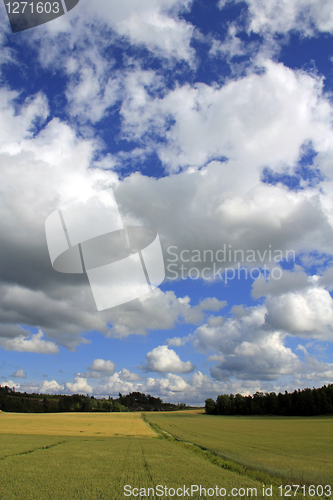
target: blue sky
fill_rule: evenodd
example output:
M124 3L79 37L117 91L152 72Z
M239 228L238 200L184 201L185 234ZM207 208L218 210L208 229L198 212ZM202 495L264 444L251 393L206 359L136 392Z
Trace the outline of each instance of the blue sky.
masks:
M332 268L333 214L333 0L217 0L206 2L202 0L101 0L97 2L82 0L72 11L49 23L13 34L3 4L0 19L0 57L1 279L0 382L28 392L63 393L85 393L104 396L141 390L168 401L202 405L205 399L223 393L291 390L333 383L333 272ZM45 219L54 211L83 194L93 194L112 187L124 224L153 227L159 233L167 275L163 284L148 295L123 305L97 312L86 276L58 273L51 266L45 235Z

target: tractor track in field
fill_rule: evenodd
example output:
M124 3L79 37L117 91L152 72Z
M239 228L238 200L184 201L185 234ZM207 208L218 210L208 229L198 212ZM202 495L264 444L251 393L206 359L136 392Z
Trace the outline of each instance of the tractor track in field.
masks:
M10 455L6 455L2 457L0 457L0 461L3 461L8 458L18 456L28 455L37 451L46 450L60 445L66 442L65 440L60 442L45 446L36 448L22 452L17 453Z
M154 479L151 473L151 471L147 461L146 458L142 445L141 443L142 460L143 459L144 468L152 484L154 481Z

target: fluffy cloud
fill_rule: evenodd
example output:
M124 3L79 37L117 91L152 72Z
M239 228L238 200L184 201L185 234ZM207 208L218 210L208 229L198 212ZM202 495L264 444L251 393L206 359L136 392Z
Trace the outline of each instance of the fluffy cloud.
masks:
M307 357L307 369L303 376L304 381L310 381L314 380L318 381L320 385L324 384L329 384L332 379L333 375L333 363L329 363L325 362L319 360L314 357Z
M31 334L25 331L20 328L17 328L17 335L13 338L9 338L5 336L0 339L0 343L1 347L7 350L22 352L38 353L47 354L56 354L59 352L59 348L53 343L54 342L43 340L44 334L41 330L36 334Z
M152 377L136 379L132 378L128 381L128 371L123 369L120 373L116 372L105 380L100 381L93 386L93 394L103 396L111 395L117 397L119 392L123 394L137 391L153 395L157 397L162 397L163 401L168 401L176 403L181 401L190 404L203 404L205 398L218 393L223 390L220 382L212 381L209 376L205 375L201 372L196 372L189 379L182 376L170 373L161 378L156 378ZM69 384L65 384L69 390Z
M212 298L208 297L200 301L199 306L200 308L205 311L215 311L215 312L219 311L227 305L227 301L219 301L217 298L213 297Z
M47 100L43 94L39 93L26 99L21 106L17 106L16 101L19 97L19 92L10 90L5 87L0 90L0 150L5 151L9 153L16 149L17 152L17 142L26 139L32 138L35 128L36 123L45 121L49 112Z
M273 328L306 337L319 339L333 341L333 299L327 290L319 288L311 288L302 292L292 292L276 297L270 297L266 300L266 304L268 312L266 320L269 325Z
M156 288L150 295L146 295L135 301L123 306L114 308L107 313L108 322L113 324L106 334L108 337L123 338L135 333L145 335L148 330L153 330L157 329L166 330L172 329L178 322L193 323L200 323L204 316L200 306L191 306L189 297L187 296L178 298L173 291L163 292Z
M290 352L282 350L277 360L281 363L288 361L288 365L281 368L285 370L277 380L273 378L274 370L278 370L273 358L274 353L267 351L263 345L261 353L267 360L267 364L255 353L259 346L251 346L245 343L241 347L232 366L227 367L236 375L230 379L224 376L226 370L219 365L211 369L213 379L200 371L195 372L189 377L170 373L160 378L154 377L126 380L127 374L124 370L115 373L105 379L96 379L91 386L84 377L76 377L72 383L59 384L56 380L48 381L42 383L29 382L22 384L16 384L11 380L1 383L2 386L14 387L18 390L30 392L53 394L72 393L93 394L100 397L112 396L117 398L119 391L123 394L139 391L161 398L165 401L176 403L181 402L194 405L203 405L206 398L211 397L215 399L218 394L239 393L246 395L260 390L269 392L274 391L294 390L296 385L301 388L308 387L311 380L315 381L318 386L329 383L332 379L333 365L316 359L307 355L306 360L302 365L294 356L294 374L290 375L288 370L290 363ZM246 363L244 368L249 371L249 380L242 376L242 371L237 370L242 362ZM249 365L248 356L255 367L258 379L253 376L253 371ZM278 338L271 340L270 348L275 343L279 343ZM267 376L266 369L269 368L271 376ZM262 377L261 369L263 369L264 378L258 378ZM268 367L269 361L273 365Z
M66 383L65 386L67 392L74 393L85 393L92 394L93 390L92 386L88 384L86 379L78 376L74 378L74 382L72 383Z
M94 371L101 372L104 374L108 374L112 375L115 372L116 364L109 360L98 359L94 359L93 363L89 367L88 369Z
M259 33L271 32L286 33L292 30L298 31L308 36L315 34L316 30L328 33L333 33L333 24L332 1L328 0L247 0L251 17L250 29Z
M6 386L12 389L13 388L19 390L20 388L20 384L16 383L15 383L11 380L7 380L6 382L2 382L0 385L3 387L7 387Z
M19 378L26 378L26 374L24 370L22 369L18 369L12 376L12 377Z
M232 376L238 379L267 381L298 373L300 378L306 373L307 367L314 361L308 355L306 348L302 346L297 347L307 355L306 364L301 362L296 354L285 345L288 336L333 341L333 299L327 290L318 286L318 280L305 275L298 267L295 273L284 271L280 285L277 281L273 286L266 282L267 295L262 305L249 308L234 306L231 311L232 316L225 318L219 316L212 318L197 328L193 335L177 339L172 339L170 345L181 345L190 341L199 352L211 354L207 360L220 362L211 368L211 375L215 380L228 381ZM320 380L325 380L330 369L321 367L318 376ZM253 288L264 295L265 286L261 283L257 287L255 282Z
M125 368L123 368L119 374L119 375L122 380L132 382L136 381L141 380L141 376L139 374L131 372L131 371Z
M137 391L142 392L142 386L140 382L135 384L134 381L126 380L123 376L122 378L120 373L116 372L110 377L108 379L105 385L103 385L97 388L97 392L101 394L111 394L117 397L119 393L125 394Z
M167 278L172 279L180 279L187 276L191 268L195 268L193 273L194 279L204 275L208 279L214 279L214 262L217 270L229 267L237 267L237 263L255 267L266 264L272 267L277 265L273 258L282 259L290 249L293 256L299 251L307 252L315 247L321 251L331 252L328 243L327 235L333 232L316 189L293 192L283 185L274 186L262 183L250 168L241 171L241 164L212 162L205 170L179 174L158 180L149 179L137 174L132 176L118 186L116 190L116 197L128 220L139 219L145 224L156 228L161 236L164 250ZM249 252L255 255L254 259L247 258ZM181 266L185 269L182 275ZM243 185L244 178L247 184Z
M329 285L330 281L327 277L331 274L326 271L324 277L307 275L302 268L296 266L294 272L283 270L280 280L272 280L266 281L261 278L254 282L252 292L254 297L266 297L265 302L265 306L267 310L265 320L266 324L270 329L281 330L289 334L313 338L320 340L333 340L333 299L325 285Z
M162 379L158 379L148 378L147 383L147 390L153 390L162 394L178 393L182 392L183 394L188 389L189 385L183 378L177 375L173 374L168 374L166 378Z
M194 371L195 367L190 361L183 362L174 350L170 349L166 346L160 346L155 348L146 355L146 363L144 368L146 371L163 372L188 373Z
M60 393L64 390L64 386L59 384L54 380L50 381L45 381L42 383L38 392L42 394L56 394ZM73 390L73 392L77 392L75 391ZM74 386L73 389L75 388Z
M93 363L88 367L88 371L84 373L77 373L78 377L85 378L85 379L90 378L94 379L103 378L110 376L114 374L116 368L116 364L109 360L98 359L94 359Z
M231 24L228 29L228 33L223 42L215 39L213 40L211 48L209 52L210 56L215 57L219 55L226 56L229 61L229 63L233 57L241 56L253 54L254 47L253 44L247 44L242 41L240 37L237 37L237 27L233 24Z
M32 126L44 114L47 104L42 97L27 103L16 112L11 95L3 94L4 116L1 127L12 134L0 147L3 178L1 204L1 221L3 240L1 259L5 284L1 285L2 344L6 349L31 348L31 340L43 342L39 346L40 352L57 352L55 342L73 349L82 341L82 332L97 330L110 337L123 338L133 334L143 335L152 330L170 330L180 322L199 324L204 322L204 311L221 309L225 302L206 298L197 306L192 306L189 297L177 297L173 291L156 290L150 295L120 307L97 314L89 286L84 276L59 274L52 270L45 242L44 223L47 216L55 209L80 194L112 186L125 224L143 224L156 228L160 234L168 268L170 256L166 250L170 244L180 249L218 250L232 242L236 249L266 251L269 245L283 249L307 250L315 248L330 252L331 216L329 182L322 183L322 191L312 188L295 193L280 185L274 186L261 183L259 164L270 157L274 166L274 151L262 152L260 130L269 127L276 131L275 142L284 141L285 111L281 112L282 123L276 121L278 113L263 119L266 112L263 107L239 118L247 135L254 133L252 123L246 121L248 116L256 116L258 131L258 148L252 143L253 151L258 151L256 158L249 156L248 168L244 170L245 161L212 162L201 170L196 169L156 180L137 173L121 181L114 171L95 166L93 158L100 148L96 140L79 138L70 126L54 119L38 131ZM178 125L170 129L166 144L175 144L178 127L187 129L187 113L182 117L174 105L173 98L179 90L183 93L182 106L188 106L194 114L198 113L198 124L207 124L207 130L201 133L203 149L208 152L214 138L210 132L220 127L213 119L212 109L217 106L216 119L224 115L223 106L235 97L235 113L243 113L244 106L236 105L243 91L249 104L256 82L262 85L263 94L269 99L275 94L285 109L296 104L293 114L306 129L295 147L290 141L290 152L279 146L282 158L292 160L298 153L299 146L309 134L324 151L330 137L328 122L331 108L321 93L319 82L313 78L272 63L264 75L252 75L221 88L186 87L170 92L158 105L174 112ZM27 338L17 324L40 328L50 338L51 344L39 337ZM236 133L229 140L229 153L238 154L239 145ZM220 132L222 136L231 132L232 124L225 131L221 122ZM191 149L188 145L186 162L190 162ZM293 101L283 103L289 91ZM207 265L204 261L195 265L201 269ZM22 117L24 128L15 123ZM298 135L301 128L294 123ZM181 162L182 153L176 157Z
M244 166L251 167L269 164L272 168L291 166L297 161L301 146L312 139L315 149L325 149L332 140L331 119L332 109L330 104L323 94L322 81L301 71L294 71L280 64L267 60L257 61L262 68L262 73L251 72L247 76L220 86L210 86L203 84L179 86L165 95L163 99L149 96L148 90L141 87L140 99L129 93L121 108L123 119L123 135L133 139L139 139L151 131L167 140L155 146L162 161L173 171L181 167L206 165L211 159L224 157L241 162L246 183L248 174L244 173Z
M91 19L91 23L97 22L105 24L114 30L121 37L127 37L134 45L144 45L152 51L156 51L159 55L189 60L193 57L193 49L191 49L190 44L194 29L192 25L179 18L178 14L187 10L192 2L188 0L146 0L138 3L134 0L126 0L120 3L115 0L101 0L96 4L92 5L88 4L76 9L71 16ZM64 28L66 20L59 20L59 24Z
M236 349L245 339L252 342L256 341L267 333L262 331L265 324L265 318L267 311L266 306L260 306L249 308L244 308L241 306L232 310L234 314L228 318L219 317L219 321L209 321L198 327L194 333L192 340L194 347L201 352L206 353L214 351L224 355L233 355Z
M290 348L286 348L283 343L283 336L278 333L274 333L258 340L257 342L242 341L235 349L235 354L227 357L221 364L211 368L211 375L218 380L228 380L232 375L239 379L250 380L275 380L282 375L290 375L303 369L297 355L294 354Z
M176 60L184 61L193 67L195 63L195 52L191 45L195 28L179 16L184 12L188 11L191 5L191 0L147 0L139 3L134 0L126 0L120 3L115 0L101 0L97 3L82 3L65 16L59 18L31 32L25 40L33 50L38 47L39 61L42 66L53 71L55 67L68 77L66 96L68 101L68 111L80 120L87 120L93 123L100 121L110 109L122 98L127 85L126 70L131 74L131 67L136 65L133 59L133 46L140 49L145 47L156 56L169 59L171 64ZM128 49L129 54L123 58L124 71L119 70L113 47L122 47L125 54ZM70 48L75 46L75 56ZM149 71L144 73L149 77Z
M160 397L165 401L176 403L181 402L188 404L203 405L206 398L211 396L215 399L218 394L229 393L234 393L251 394L259 390L266 390L269 392L273 390L272 382L269 379L264 381L239 379L227 380L213 380L207 375L199 371L192 374L190 377L182 376L170 373L161 378L149 377L136 382L123 380L120 373L116 373L109 377L107 381L102 381L94 386L94 394L102 396L110 395L117 397L119 392L124 393L134 392L138 391ZM319 380L325 380L325 373L332 368L326 365L318 367L318 373L321 372L324 376ZM300 387L307 387L307 382L305 378L300 377L298 380ZM288 387L289 382L286 378L283 383L283 390ZM292 383L289 388L294 389Z
M189 0L146 0L138 4L135 0L126 0L120 4L115 0L101 0L98 6L90 7L92 13L99 15L102 20L108 22L122 36L128 36L132 43L139 44L144 44L153 50L158 49L164 55L172 56L178 58L189 60L193 57L193 50L189 47L193 32L193 26L178 18L177 13L188 9L192 2Z
M281 273L279 273L279 279L269 279L268 281L262 276L253 283L252 290L252 297L259 298L265 296L276 296L292 290L295 292L308 288L312 278L299 266L295 265L293 271L289 271L280 269Z
M115 186L118 180L114 172L98 168L88 169L97 146L95 141L78 139L72 129L58 120L52 120L38 133L32 126L41 115L40 107L29 104L16 110L10 96L1 93L4 98L3 109L7 110L0 125L8 134L7 142L0 143L0 154L3 176L1 204L1 227L4 235L1 256L2 275L5 282L0 287L2 325L1 329L2 345L8 349L32 349L31 341L40 341L37 348L42 352L57 352L57 347L41 340L41 334L27 342L27 335L16 324L39 328L51 338L73 350L83 340L81 334L86 331L97 330L107 335L120 338L133 334L144 334L151 329L172 329L178 321L199 323L203 318L202 308L191 307L189 298L177 298L172 291L164 293L157 289L149 298L145 297L135 302L102 314L97 314L90 288L84 276L59 274L52 270L46 245L44 225L46 217L55 209L84 192L88 194L104 187ZM17 174L13 183L13 171ZM15 122L21 118L23 122Z
M176 337L169 339L167 339L167 344L169 347L172 346L180 347L184 345L188 342L193 338L193 335L191 334L187 335L189 336L183 337Z

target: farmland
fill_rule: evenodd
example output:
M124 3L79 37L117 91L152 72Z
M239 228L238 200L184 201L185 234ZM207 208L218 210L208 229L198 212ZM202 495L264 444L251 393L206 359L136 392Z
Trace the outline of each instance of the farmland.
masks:
M225 458L247 466L262 470L299 481L321 484L332 481L333 475L333 417L237 417L205 415L202 411L194 412L169 413L149 415L148 420L174 436L180 440L192 442L210 450Z
M223 460L195 446L190 443L205 443L205 447L232 454L240 462L257 455L258 468L270 457L273 461L275 451L268 440L265 447L261 437L263 433L276 444L279 436L263 424L267 419L262 419L260 428L251 423L252 419L240 419L229 417L213 417L191 412L162 413L148 413L145 417L154 427L154 423L169 432L191 442L177 442L165 433L165 438L158 436L149 425L142 420L139 413L97 414L93 413L47 414L0 414L0 500L91 499L124 499L124 486L129 484L133 488L154 488L158 485L166 486L171 493L160 498L179 498L173 495L173 488L195 485L200 485L204 488L225 488L227 497L232 488L243 488L253 492L257 489L257 496L261 498L262 482L257 478L226 468ZM319 473L325 459L329 467L332 454L326 453L332 448L322 439L323 453L315 450L313 466ZM281 448L277 448L278 462L287 463L293 454L294 439L288 448L286 438L285 443L285 457L281 453ZM316 421L327 421L332 425L331 419L309 419L317 430L310 436L318 436L329 428L324 427L318 428ZM251 427L253 435L240 447L235 434L239 434L239 444ZM271 498L276 499L280 498L276 484ZM299 465L302 469L307 462L300 454ZM252 447L257 432L261 445ZM195 493L180 498L200 498ZM243 493L232 498L250 497ZM284 431L296 430L287 426ZM284 428L282 419L279 429ZM248 427L241 423L248 421ZM305 497L297 495L298 500Z
M142 421L140 413L117 413L111 415L107 413L74 413L47 414L0 413L0 434L6 433L15 434L55 436L115 436L119 435L128 436L139 436L156 437L156 434Z

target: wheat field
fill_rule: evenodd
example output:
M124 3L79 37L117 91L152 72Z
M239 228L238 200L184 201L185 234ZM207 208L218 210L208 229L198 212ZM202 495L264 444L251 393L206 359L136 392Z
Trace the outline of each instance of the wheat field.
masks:
M155 424L172 435L181 440L190 442L206 448L221 456L241 464L298 481L319 484L332 482L333 474L333 417L238 417L206 415L203 411L193 411L161 414L147 414L148 421Z
M269 498L276 500L281 498L278 486L281 479L269 474L262 476L261 469L281 470L286 473L284 485L291 481L290 466L297 468L299 474L308 473L309 477L328 473L331 481L332 451L331 431L333 419L289 419L214 417L197 412L146 413L145 420L137 413L0 414L0 500L98 500L114 500L137 497L144 499L161 498L165 499L178 498L187 499L232 497L237 499L258 497L263 499L262 484L275 486ZM325 495L304 495L297 493L294 500L327 499ZM207 495L200 495L195 490L188 495L186 489L200 486ZM159 485L167 490L162 496L151 495ZM253 470L237 464L249 462L254 466ZM226 454L236 462L226 462L223 458ZM175 493L178 488L184 488L184 493L179 496ZM125 496L125 487L129 488L133 495ZM208 494L217 489L218 494ZM314 453L310 461L310 450Z
M54 414L8 413L2 412L0 415L0 434L13 434L34 435L57 436L127 436L156 437L156 433L142 420L140 413L52 413Z

